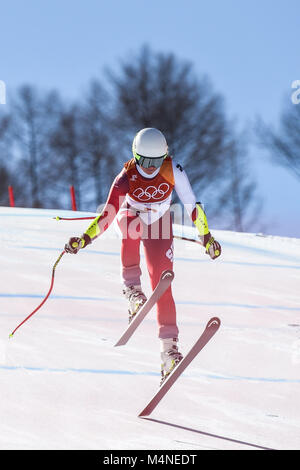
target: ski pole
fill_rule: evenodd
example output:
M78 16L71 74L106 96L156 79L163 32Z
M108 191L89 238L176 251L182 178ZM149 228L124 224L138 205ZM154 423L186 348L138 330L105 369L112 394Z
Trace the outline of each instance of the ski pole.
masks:
M55 217L53 217L53 219L58 220L69 220L67 221L76 220L87 220L96 218L94 217L89 217L71 218L65 218L57 216ZM202 246L203 246L201 242L197 240L191 238L179 236L174 235L173 237L177 239L193 242L201 245Z
M93 219L96 217L89 217L71 218L65 218L57 216L55 217L53 217L53 219L60 220L86 220ZM201 242L198 240L186 237L178 236L174 235L173 237L180 240L188 241L199 244L202 246L203 246Z
M57 216L55 217L53 217L53 219L58 220L88 220L93 219L97 216L91 217L87 217L71 218L65 218Z
M178 236L174 236L174 238L187 241L193 242L201 245L202 246L203 246L201 242L197 240L185 237ZM220 253L219 250L216 250L215 253L218 257ZM206 251L206 254L208 254L208 251Z
M182 240L189 241L199 244L202 246L203 246L201 242L198 240L193 239L185 237L178 236L174 235L174 238Z
M46 296L39 306L29 315L17 326L9 336L11 338L17 330L19 328L34 314L39 310L49 297L53 287L54 282L55 270L58 264L62 257L65 253L65 251L63 251L59 256L54 265L52 269L52 276L50 288Z

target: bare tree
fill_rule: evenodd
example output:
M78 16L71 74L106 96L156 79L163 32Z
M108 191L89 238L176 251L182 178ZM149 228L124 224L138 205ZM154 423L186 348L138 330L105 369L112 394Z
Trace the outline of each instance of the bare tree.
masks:
M300 180L300 105L292 104L291 103L282 111L279 128L280 129L276 130L270 126L266 125L261 119L257 119L255 127L256 133L260 144L271 152L272 158L274 162L284 167Z
M19 171L18 176L19 184L22 184L24 191L27 195L24 194L23 203L26 205L30 204L34 207L43 207L46 193L48 188L51 183L49 176L49 172L51 165L48 142L48 134L53 124L53 120L57 113L57 108L59 101L58 95L53 91L45 95L37 91L35 87L29 85L25 85L19 88L13 101L11 112L12 122L12 136L14 140L14 157L17 162Z
M154 53L145 45L137 55L122 61L117 72L109 70L109 94L98 80L91 81L86 96L74 103L64 103L56 92L40 93L34 87L26 85L19 89L13 102L11 114L12 156L19 170L14 172L14 177L23 189L22 203L36 207L69 207L69 185L75 186L78 208L90 209L92 205L97 206L105 200L110 185L122 162L131 158L131 142L136 132L145 127L157 127L165 134L169 144L170 154L185 167L196 193L204 204L202 194L209 195L209 217L218 211L231 207L235 216L231 226L239 230L245 230L245 207L249 206L255 195L253 182L247 183L247 172L241 170L245 163L239 150L238 141L226 116L222 95L215 93L208 77L197 78L191 64L177 59L174 54Z
M188 173L195 190L201 191L214 183L215 189L215 206L218 206L218 199L221 195L221 185L216 186L217 182L223 181L229 176L230 166L228 157L232 151L231 143L233 138L224 110L223 98L214 92L207 77L196 78L192 65L179 60L172 54L154 53L145 45L136 57L132 57L122 62L119 73L109 71L110 82L113 88L115 107L113 124L115 128L116 137L119 142L120 152L124 159L131 158L130 151L130 143L135 133L143 127L157 127L165 134L169 144L170 153L183 164Z
M53 186L54 190L67 195L69 190L69 186L74 186L76 190L77 208L81 209L82 199L81 185L83 177L82 173L85 163L82 153L81 135L80 126L81 126L80 115L81 111L79 105L75 104L70 104L64 106L60 113L57 124L49 136L49 143L51 151L51 157L54 164L52 170L52 174L57 174L57 180Z
M6 167L1 165L0 166L0 205L7 206L9 203L8 191L8 187L10 183L10 175Z
M8 205L9 200L8 195L8 187L11 183L12 185L10 169L11 165L10 136L9 132L10 128L11 120L9 115L6 114L0 117L0 205Z
M115 175L116 170L116 153L114 152L112 143L113 138L110 126L110 115L109 98L101 83L97 80L92 80L89 85L87 93L81 106L81 120L80 125L82 152L84 161L82 175L84 179L83 185L90 197L89 208L92 204L96 207L105 200L112 180Z
M219 208L216 212L215 216L220 216L223 220L223 228L241 232L249 231L247 232L262 231L266 229L266 225L260 218L263 206L262 200L258 196L258 190L257 185L251 172L249 159L244 142L246 137L241 135L231 142L231 150L228 156L229 175L226 179L224 191L221 198Z

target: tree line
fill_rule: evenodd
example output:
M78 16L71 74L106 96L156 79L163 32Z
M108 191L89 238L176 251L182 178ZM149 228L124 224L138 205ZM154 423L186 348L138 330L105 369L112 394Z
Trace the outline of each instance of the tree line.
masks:
M111 183L126 161L132 157L131 144L136 132L145 127L156 127L164 133L168 141L170 154L185 168L195 192L205 206L210 218L218 218L220 228L242 231L251 230L252 218L257 209L255 205L259 201L255 182L251 174L245 138L237 133L226 113L223 95L215 92L208 76L197 76L191 63L179 59L173 54L153 52L148 46L143 46L134 56L123 59L117 70L107 70L104 78L93 79L87 85L85 94L73 102L66 99L57 90L41 91L35 86L26 84L19 87L10 98L9 111L0 113L0 205L8 205L8 184L14 187L16 206L23 207L70 209L69 186L73 185L76 189L77 207L81 210L95 211L99 204L105 202ZM279 153L288 150L288 143L283 144L270 132L263 133ZM290 140L299 138L297 132L291 131Z

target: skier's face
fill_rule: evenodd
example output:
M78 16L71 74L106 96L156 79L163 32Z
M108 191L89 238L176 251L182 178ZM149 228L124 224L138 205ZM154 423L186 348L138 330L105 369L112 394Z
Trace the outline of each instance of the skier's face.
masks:
M143 167L142 166L143 171L147 174L150 175L156 171L157 169L156 167L152 166L147 168Z

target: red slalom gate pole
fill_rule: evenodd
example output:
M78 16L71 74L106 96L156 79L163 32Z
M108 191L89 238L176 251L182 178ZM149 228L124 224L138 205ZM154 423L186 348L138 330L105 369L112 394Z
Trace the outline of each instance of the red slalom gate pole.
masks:
M15 203L14 198L13 188L12 186L8 186L9 199L10 207L15 207Z
M73 211L77 211L76 201L75 194L75 190L73 185L71 186L70 187L70 192L71 196L72 208Z

